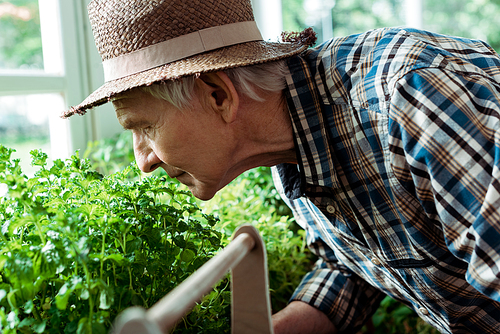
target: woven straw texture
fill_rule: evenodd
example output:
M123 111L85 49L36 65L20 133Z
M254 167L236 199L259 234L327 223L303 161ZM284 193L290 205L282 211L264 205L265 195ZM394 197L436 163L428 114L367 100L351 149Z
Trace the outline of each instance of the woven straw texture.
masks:
M250 0L95 0L89 4L88 11L96 45L103 61L144 48L151 45L211 27L238 22L254 21ZM87 109L106 103L113 96L133 88L167 80L174 80L184 76L267 62L291 56L304 51L307 47L303 41L298 40L292 43L248 42L222 48L193 56L122 78L107 82L95 91L80 104L63 113L62 117L68 117L77 114L83 115Z

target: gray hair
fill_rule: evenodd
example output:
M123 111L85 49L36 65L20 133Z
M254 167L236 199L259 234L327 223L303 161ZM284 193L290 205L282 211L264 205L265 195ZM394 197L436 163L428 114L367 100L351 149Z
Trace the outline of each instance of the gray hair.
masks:
M232 81L237 91L255 101L264 101L258 92L259 89L265 92L275 92L282 91L286 86L285 76L287 72L286 60L281 60L267 63L230 69L224 71ZM178 80L174 80L148 86L139 87L140 89L152 95L157 98L163 99L171 103L178 108L182 109L190 106L193 97L194 91L195 76L188 76Z

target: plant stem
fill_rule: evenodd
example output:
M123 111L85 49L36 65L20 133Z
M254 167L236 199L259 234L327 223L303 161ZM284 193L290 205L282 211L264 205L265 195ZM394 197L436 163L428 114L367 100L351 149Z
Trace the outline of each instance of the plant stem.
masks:
M33 215L34 223L37 228L38 233L41 239L44 246L46 245L46 239L41 227L40 223L36 217L36 216Z
M101 256L100 267L100 278L102 281L103 273L104 262L105 246L105 238L107 231L107 226L104 230L102 238Z
M132 276L131 269L132 268L128 267L129 279L129 289L132 290L133 290L133 285Z
M42 320L39 314L37 307L34 304L33 307L32 312L34 316L37 321L41 322Z
M86 278L87 287L89 294L89 316L88 318L91 323L93 319L93 314L94 302L92 297L91 288L91 282L90 273L86 264L82 260L82 266L83 266ZM90 325L90 334L92 334L92 328Z

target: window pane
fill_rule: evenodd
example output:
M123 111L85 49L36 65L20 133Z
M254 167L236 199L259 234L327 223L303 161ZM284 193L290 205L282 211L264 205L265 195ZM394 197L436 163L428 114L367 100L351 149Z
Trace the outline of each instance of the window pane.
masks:
M0 144L14 149L17 151L13 154L13 158L21 158L23 171L30 176L36 169L31 166L30 151L34 149L40 149L48 154L50 160L67 156L68 148L67 141L65 140L67 133L67 122L59 118L60 111L64 108L63 97L59 94L32 94L34 95L14 96L0 96Z
M500 53L500 35L498 31L498 17L500 17L500 0L374 0L282 0L284 30L297 31L312 26L318 34L318 42L334 37L344 36L382 27L407 26L419 27L437 33L484 40L492 46L496 51Z
M39 8L37 0L9 0L0 2L0 70L43 70L43 57Z
M344 36L356 33L360 33L374 28L404 25L404 0L287 0L282 2L283 6L283 16L284 30L295 31L303 29L311 25L318 34L318 41L320 42L332 37Z
M500 35L498 32L498 19L500 15L500 1L496 0L442 0L438 1L432 0L425 0L423 17L425 29L445 34L477 39L480 39L487 42L498 52L500 52Z

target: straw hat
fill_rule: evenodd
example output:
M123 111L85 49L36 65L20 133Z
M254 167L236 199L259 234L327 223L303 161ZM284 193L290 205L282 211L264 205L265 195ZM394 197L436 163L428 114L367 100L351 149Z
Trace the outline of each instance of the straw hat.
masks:
M78 105L63 113L64 118L77 114L83 115L87 109L106 103L115 95L136 87L150 85L156 82L178 79L184 76L267 62L284 58L300 53L316 42L315 34L310 28L299 34L282 35L283 43L264 42L255 23L250 0L94 0L88 6L89 16L97 48L102 58L106 82Z

